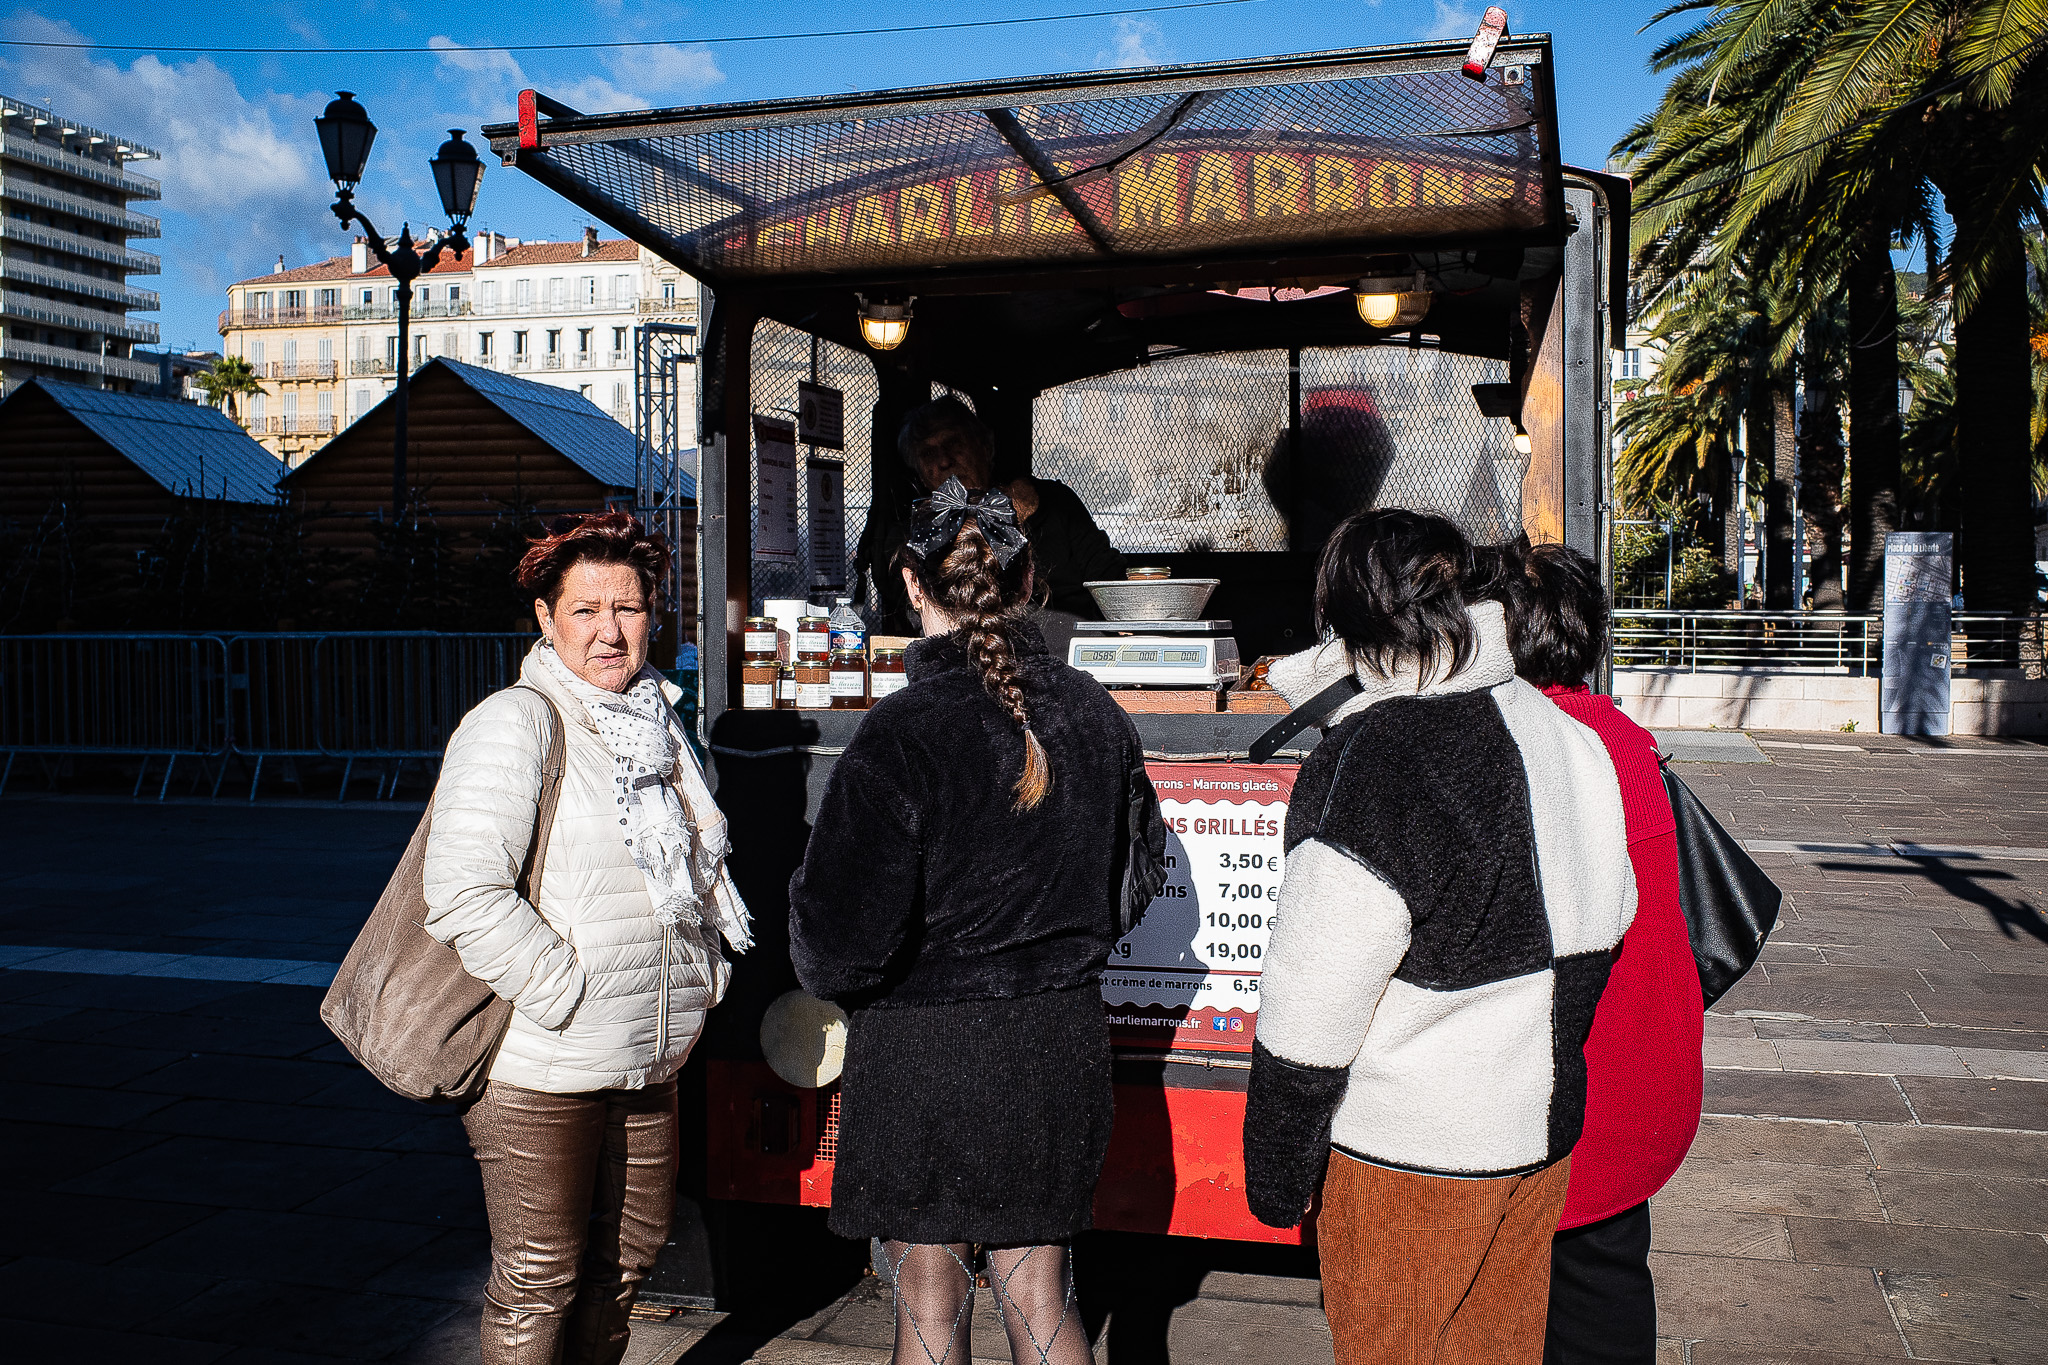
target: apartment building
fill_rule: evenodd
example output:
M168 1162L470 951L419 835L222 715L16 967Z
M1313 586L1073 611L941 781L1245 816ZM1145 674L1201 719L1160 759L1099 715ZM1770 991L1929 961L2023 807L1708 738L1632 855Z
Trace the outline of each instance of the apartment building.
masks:
M333 435L380 400L396 371L397 285L386 268L375 261L365 240L357 239L350 254L287 270L281 256L276 271L229 286L229 307L219 317L224 353L249 361L263 390L240 401L238 415L253 437L294 468ZM471 255L447 256L414 284L414 369L427 358L422 349L434 321L464 309ZM351 408L352 380L367 381L377 397Z
M625 426L634 424L634 328L643 320L695 321L696 284L672 266L625 240L601 241L593 228L572 242L524 241L485 230L476 234L471 253L445 260L413 285L408 372L440 356L578 392ZM230 287L231 307L221 318L225 352L249 359L265 382L265 395L242 413L254 434L294 467L333 434L376 407L394 385L398 366L397 287L361 240L348 256L240 282Z
M0 393L9 392L30 377L121 391L150 388L159 381L159 364L132 356L134 346L158 341L158 324L129 317L131 312L157 310L158 293L129 286L129 276L160 274L159 257L130 247L131 239L160 237L159 220L130 210L131 202L160 199L161 183L127 168L133 161L158 159L155 150L38 105L0 95Z

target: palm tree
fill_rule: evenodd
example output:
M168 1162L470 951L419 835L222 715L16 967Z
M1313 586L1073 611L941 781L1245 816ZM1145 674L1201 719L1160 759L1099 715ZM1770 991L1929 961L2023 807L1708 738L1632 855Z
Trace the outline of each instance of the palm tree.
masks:
M196 385L207 395L209 404L217 408L225 407L231 419L239 420L236 401L238 397L260 393L262 388L252 365L245 359L235 356L224 356L195 378Z
M1851 460L1857 539L1851 604L1875 604L1883 533L1896 519L1896 373L1888 373L1896 332L1889 252L1896 233L1914 223L1932 245L1930 182L1955 225L1942 264L1957 305L1956 368L1958 439L1966 461L1961 557L1971 606L1981 609L2022 609L2032 603L2028 332L2022 223L2042 216L2041 179L2048 153L2039 131L2048 115L2048 47L2039 0L1691 0L1659 16L1712 8L1710 17L1660 50L1660 58L1688 64L1672 88L1690 99L1689 122L1666 116L1662 131L1696 140L1666 157L1667 176L1684 192L1713 190L1713 231L1744 236L1766 223L1802 259L1801 278L1816 284L1837 273L1848 277L1852 320Z

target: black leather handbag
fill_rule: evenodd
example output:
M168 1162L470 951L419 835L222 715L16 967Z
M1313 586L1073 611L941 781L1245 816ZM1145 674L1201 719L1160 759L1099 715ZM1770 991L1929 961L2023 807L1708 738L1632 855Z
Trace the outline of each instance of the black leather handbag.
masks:
M1664 767L1662 777L1676 821L1681 908L1684 915L1706 1005L1710 1007L1752 967L1780 914L1783 892L1680 778Z

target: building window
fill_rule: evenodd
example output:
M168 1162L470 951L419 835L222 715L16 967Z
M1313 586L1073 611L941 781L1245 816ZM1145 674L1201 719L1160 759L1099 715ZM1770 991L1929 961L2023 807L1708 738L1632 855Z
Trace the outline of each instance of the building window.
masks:
M333 340L329 337L321 337L317 343L317 359L323 364L330 364L333 360Z
M357 362L366 362L369 357L368 336L359 334L355 339L354 358Z
M613 327L613 335L612 348L614 352L622 355L626 349L627 343L627 329L623 327Z
M398 367L400 355L398 348L399 343L396 334L388 334L385 339L386 354L385 359L387 367L395 372Z
M546 333L546 355L556 355L560 353L562 333L561 329L549 329Z
M286 392L281 399L281 404L284 418L288 426L296 421L298 413L298 395L294 392Z
M516 358L525 358L529 352L529 332L522 330L513 331L513 353Z
M588 328L578 329L578 353L587 357L591 350L594 329Z
M421 335L413 338L413 355L412 364L415 369L424 364L428 357L426 335Z
M364 307L374 307L374 290L369 288L365 288L360 291L360 304Z
M1637 348L1628 348L1623 351L1620 361L1621 379L1639 379L1643 377L1642 372L1641 351Z
M522 279L516 282L516 305L522 312L530 309L532 301L532 280Z
M323 308L332 308L338 305L338 289L325 288L317 291L317 305Z
M623 306L633 301L630 280L630 276L625 274L618 274L613 277L612 288L612 299L615 305Z
M367 387L359 387L356 391L356 396L354 410L356 418L360 418L370 410L374 404L373 390Z
M593 387L591 384L583 384L579 386L579 394L588 401L592 399Z
M621 382L615 382L612 386L612 410L615 415L623 415L626 408L626 385Z
M296 338L286 338L283 343L283 360L288 369L296 365L298 360L298 343Z
M321 391L316 398L317 413L321 420L323 429L331 420L333 412L332 393L328 391Z
M667 280L662 283L662 298L664 302L673 302L676 297L676 282L672 280Z
M480 287L481 293L481 307L490 310L494 310L498 304L499 294L499 282L495 280L485 281Z
M597 282L595 277L582 277L579 281L579 293L581 301L585 306L594 306L597 301Z
M267 419L267 395L260 392L249 396L247 410L251 425L261 430Z
M566 299L566 279L558 277L547 280L547 302L550 307L559 307L564 306Z
M266 342L260 338L250 342L249 359L252 365L259 368L266 363Z
M247 293L245 307L247 311L252 312L260 316L268 315L271 311L271 303L272 295L268 290Z
M451 305L459 303L462 297L461 285L452 284L448 286L447 294L448 300Z
M304 290L289 290L283 292L283 305L285 309L292 311L302 310L304 303Z
M490 332L480 332L478 336L478 357L480 361L487 362L493 357L494 334Z

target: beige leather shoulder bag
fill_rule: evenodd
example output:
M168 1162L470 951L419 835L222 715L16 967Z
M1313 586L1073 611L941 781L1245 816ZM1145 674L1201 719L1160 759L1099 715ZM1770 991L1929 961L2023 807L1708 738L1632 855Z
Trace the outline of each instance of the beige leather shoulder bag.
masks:
M405 1097L428 1102L470 1103L481 1096L493 1057L509 1023L512 1005L465 971L455 950L433 938L424 928L423 866L432 815L431 803L365 925L345 957L320 1008L321 1019L354 1056L387 1088ZM531 904L537 899L566 763L566 732L559 709L543 695L551 719L534 835L517 884L521 895Z

